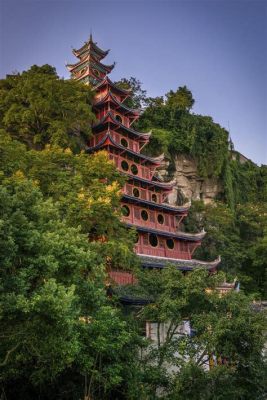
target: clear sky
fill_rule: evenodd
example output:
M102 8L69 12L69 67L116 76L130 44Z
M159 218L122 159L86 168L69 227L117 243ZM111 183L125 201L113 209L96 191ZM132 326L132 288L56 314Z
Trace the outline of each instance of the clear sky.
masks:
M73 0L0 0L0 77L4 77L8 72L25 70L33 64L41 65L47 63L55 66L60 76L69 77L64 65L66 61L71 62L75 61L71 53L71 46L78 49L88 37L92 28L93 37L102 49L112 49L104 62L108 64L116 60L117 64L110 77L115 80L125 77L133 76L140 79L149 96L162 96L171 89L176 90L178 86L188 85L196 101L193 112L212 116L214 120L229 130L236 149L258 164L267 164L267 0L197 0L193 1L165 0L111 0L107 1Z

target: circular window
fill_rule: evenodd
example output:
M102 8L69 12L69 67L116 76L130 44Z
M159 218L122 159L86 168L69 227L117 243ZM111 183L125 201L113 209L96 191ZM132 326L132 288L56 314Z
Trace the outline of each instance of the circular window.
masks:
M129 170L129 166L127 162L124 160L121 162L121 166L124 171L128 171Z
M141 213L141 218L145 221L149 220L148 219L148 214L146 210L142 210Z
M158 240L156 235L154 234L150 234L149 237L149 242L152 247L157 247L158 243Z
M157 202L157 195L156 194L152 194L151 198L153 202Z
M120 115L117 114L115 117L116 120L120 123L122 123L122 119Z
M86 69L87 68L83 68L80 72L80 75L83 75L85 73Z
M162 214L158 214L157 219L159 224L163 224L164 222L164 216Z
M123 216L124 216L128 217L130 214L130 210L128 206L124 205L122 208L122 212Z
M134 197L138 197L136 198L140 197L140 193L138 189L136 187L135 189L134 187L133 192Z
M123 146L127 148L128 148L128 141L126 139L122 138L120 142L122 146Z
M167 239L166 242L168 248L172 250L173 248L174 250L174 243L173 239Z
M98 76L100 75L99 71L95 69L94 71L93 69L94 74L97 76Z
M133 175L137 175L138 173L138 167L134 164L132 164L131 167L131 171Z

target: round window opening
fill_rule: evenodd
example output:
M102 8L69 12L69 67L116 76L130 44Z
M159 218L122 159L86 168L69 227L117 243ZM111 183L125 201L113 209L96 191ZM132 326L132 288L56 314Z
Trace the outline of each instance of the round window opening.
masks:
M153 202L157 202L157 195L156 194L152 194L152 198L151 196Z
M149 220L148 219L148 214L146 210L142 210L141 213L141 218L145 221Z
M163 224L164 222L164 216L162 214L158 214L157 219L159 224Z
M98 70L94 70L94 74L97 76L101 75L100 74Z
M127 148L128 148L128 141L126 139L122 138L120 142L122 146L123 146Z
M120 123L122 123L122 119L120 115L117 114L115 117L116 120Z
M136 187L135 189L134 187L133 192L134 197L140 197L140 193L138 189Z
M128 206L124 205L122 208L122 212L123 216L128 217L130 214L130 210Z
M174 243L173 239L167 239L166 242L168 248L172 250L173 248L174 250Z
M127 162L124 160L121 162L121 166L124 171L128 171L129 170L129 166Z
M158 243L158 240L156 235L154 234L150 234L149 237L149 242L152 247L157 247Z
M134 164L132 164L131 167L131 171L133 175L137 175L138 173L138 167Z

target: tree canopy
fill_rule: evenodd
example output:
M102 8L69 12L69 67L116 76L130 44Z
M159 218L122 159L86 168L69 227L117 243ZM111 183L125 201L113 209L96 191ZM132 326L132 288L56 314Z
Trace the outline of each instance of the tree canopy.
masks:
M56 73L56 69L48 65L40 67L34 65L29 70L16 75L9 75L7 78L0 81L0 127L6 130L12 137L21 141L31 148L39 149L43 148L47 144L55 145L77 151L84 147L87 138L91 131L90 125L94 118L91 108L92 92L88 87L75 81L60 79Z

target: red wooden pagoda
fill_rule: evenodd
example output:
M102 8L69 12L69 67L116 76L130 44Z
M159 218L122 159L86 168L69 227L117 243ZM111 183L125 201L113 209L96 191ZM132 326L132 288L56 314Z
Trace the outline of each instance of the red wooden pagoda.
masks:
M93 127L93 136L89 143L89 151L94 152L105 148L121 173L128 175L128 180L123 189L122 205L125 223L130 227L136 227L138 234L138 241L135 246L135 251L141 259L142 266L149 268L163 268L168 263L174 264L177 268L185 271L194 269L201 266L209 270L214 270L220 260L218 259L213 262L202 262L191 258L195 250L200 244L205 232L191 235L180 230L181 221L187 216L189 207L176 207L168 204L168 194L172 191L173 183L167 183L160 180L156 172L164 156L152 158L140 153L149 140L151 132L145 133L136 131L131 125L139 118L139 111L128 107L124 103L125 99L131 96L131 92L117 86L107 77L115 65L105 65L100 61L109 53L99 48L90 35L89 40L78 50L73 50L73 54L79 59L77 63L72 65L67 65L72 78L93 86L96 93L93 107L98 121ZM119 283L130 283L126 275L114 273L114 279Z

